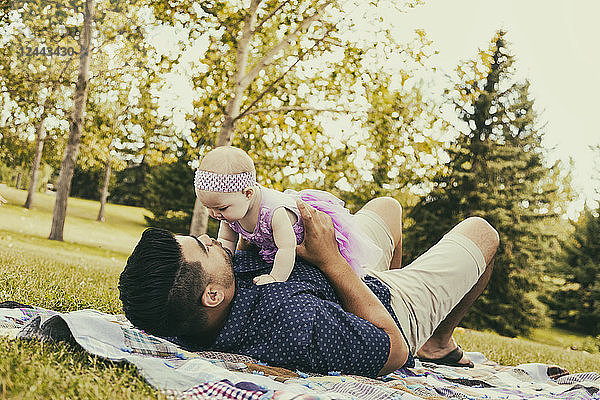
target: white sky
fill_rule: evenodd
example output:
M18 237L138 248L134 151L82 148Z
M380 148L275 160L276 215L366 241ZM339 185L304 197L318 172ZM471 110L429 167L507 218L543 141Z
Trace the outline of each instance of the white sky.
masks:
M479 0L425 0L425 4L409 11L396 21L405 28L422 28L432 40L439 53L433 60L442 72L452 70L460 61L475 57L478 48L487 48L495 31L501 28L507 30L511 49L517 60L518 73L529 79L534 97L543 122L547 122L545 144L549 148L554 147L553 156L566 160L571 155L576 162L575 179L576 189L590 199L594 197L593 183L591 179L594 161L589 145L600 144L600 129L598 123L600 112L600 43L600 25L597 20L600 15L600 0L505 0L501 1Z

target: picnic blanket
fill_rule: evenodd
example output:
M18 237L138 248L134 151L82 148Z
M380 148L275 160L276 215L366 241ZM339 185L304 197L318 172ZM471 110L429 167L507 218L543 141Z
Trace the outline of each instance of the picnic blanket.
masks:
M319 400L342 399L502 399L570 399L577 400L600 399L600 374L594 372L571 374L559 367L540 364L526 364L513 367L499 365L485 359L481 353L467 353L475 363L475 368L453 368L418 362L414 368L404 368L377 379L344 375L332 371L328 376L272 367L246 356L212 352L190 352L165 339L149 335L133 327L123 315L112 315L93 310L84 310L62 313L40 308L28 308L17 303L5 302L0 305L0 336L38 340L60 340L76 343L89 353L117 362L129 362L135 365L143 377L153 386L174 399L234 399L255 400L286 399Z

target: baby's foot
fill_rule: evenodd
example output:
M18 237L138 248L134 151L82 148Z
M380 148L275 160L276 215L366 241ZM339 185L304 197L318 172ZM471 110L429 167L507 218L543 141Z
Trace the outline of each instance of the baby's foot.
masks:
M278 282L269 274L266 274L255 277L253 280L253 283L257 285L263 285L275 282Z

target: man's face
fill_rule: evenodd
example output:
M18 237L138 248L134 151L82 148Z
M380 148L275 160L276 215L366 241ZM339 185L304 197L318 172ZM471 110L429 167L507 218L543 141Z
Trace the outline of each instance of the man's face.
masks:
M220 284L224 287L232 290L231 297L233 297L234 281L233 267L230 254L223 248L219 242L204 234L198 237L190 236L174 236L180 245L184 260L191 263L196 262L200 262L205 272L208 276L209 280Z

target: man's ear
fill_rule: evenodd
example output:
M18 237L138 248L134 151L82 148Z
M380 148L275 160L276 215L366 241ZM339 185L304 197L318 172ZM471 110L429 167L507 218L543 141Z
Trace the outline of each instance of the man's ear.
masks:
M206 287L202 295L202 304L207 307L215 307L222 303L224 299L224 293L222 287L209 283Z
M255 194L255 189L252 187L247 187L243 189L242 192L248 200L249 199Z

